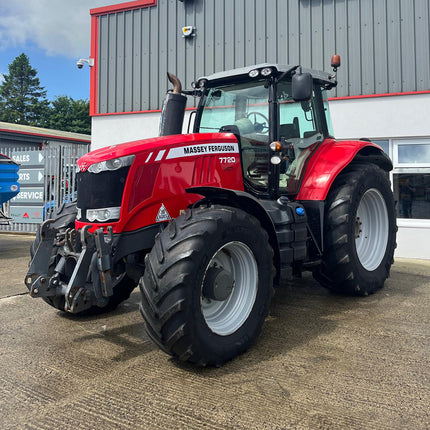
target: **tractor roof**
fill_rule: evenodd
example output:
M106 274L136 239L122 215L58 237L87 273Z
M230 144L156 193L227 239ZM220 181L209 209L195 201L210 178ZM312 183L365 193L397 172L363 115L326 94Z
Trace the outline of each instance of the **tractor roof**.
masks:
M209 76L201 77L198 81L204 79L208 81L210 86L211 86L219 81L240 79L246 78L251 79L248 75L251 70L257 69L262 70L260 69L271 67L274 71L275 75L280 75L285 72L292 71L298 68L300 66L288 65L284 65L269 63L261 63L263 64L254 65L215 73ZM302 68L302 73L309 73L312 75L313 79L319 81L322 85L327 84L331 86L336 86L336 81L331 76L331 74L322 71L311 69Z

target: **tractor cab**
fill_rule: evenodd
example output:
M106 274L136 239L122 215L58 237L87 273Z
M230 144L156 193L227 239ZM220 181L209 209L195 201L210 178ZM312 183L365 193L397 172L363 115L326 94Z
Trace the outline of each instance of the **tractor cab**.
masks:
M306 162L315 150L327 137L332 136L331 120L327 103L326 90L336 85L333 75L295 67L270 64L264 64L220 73L199 80L193 85L201 89L201 96L194 125L194 132L232 132L239 142L245 189L258 197L276 198L280 195L297 195Z

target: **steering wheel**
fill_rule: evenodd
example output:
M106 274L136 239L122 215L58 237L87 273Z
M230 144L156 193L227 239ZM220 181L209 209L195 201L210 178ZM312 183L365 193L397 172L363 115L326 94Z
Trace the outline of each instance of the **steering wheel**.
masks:
M268 125L269 121L267 117L263 114L259 112L253 111L254 112L249 112L246 116L249 120L252 115L254 118L254 120L250 122L252 122L254 126L255 132L259 133L264 132L268 130ZM262 123L257 122L257 118L258 116L262 117L265 121Z

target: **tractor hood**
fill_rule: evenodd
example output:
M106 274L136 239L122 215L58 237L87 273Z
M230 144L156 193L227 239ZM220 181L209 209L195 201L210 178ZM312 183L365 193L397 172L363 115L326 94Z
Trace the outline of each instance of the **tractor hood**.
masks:
M167 150L171 148L178 147L183 145L190 146L198 145L202 143L217 143L222 142L229 143L238 142L232 133L194 133L192 134L182 134L150 138L136 141L129 142L98 149L87 154L80 158L77 162L79 171L86 171L92 165L100 162L142 153L154 152L160 150Z

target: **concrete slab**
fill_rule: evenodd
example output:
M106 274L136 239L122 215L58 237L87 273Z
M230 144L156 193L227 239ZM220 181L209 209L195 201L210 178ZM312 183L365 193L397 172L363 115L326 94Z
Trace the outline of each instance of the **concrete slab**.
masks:
M1 250L0 287L0 422L1 429L137 429L317 429L430 429L430 262L399 260L394 266L391 277L383 290L368 298L344 298L327 292L307 276L277 292L261 336L248 352L219 369L200 369L175 362L153 345L146 336L138 309L139 295L138 290L112 314L94 317L78 318L62 314L40 300L19 294L26 289L16 286L25 277L29 242L18 236L16 244L8 244L11 256Z
M35 235L27 234L10 234L0 233L0 299L11 296L28 292L26 286L24 285L22 273L28 265L30 256L30 247L35 238Z

